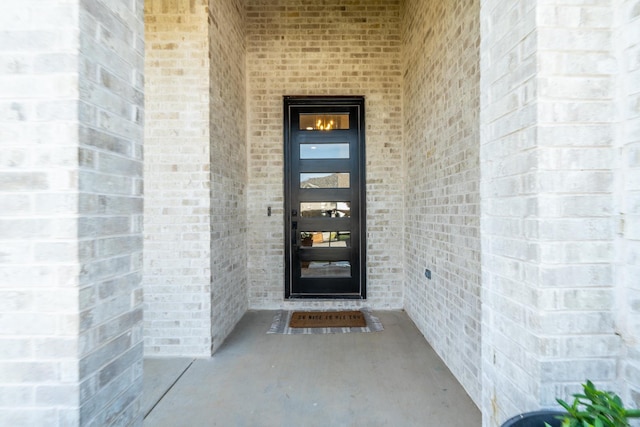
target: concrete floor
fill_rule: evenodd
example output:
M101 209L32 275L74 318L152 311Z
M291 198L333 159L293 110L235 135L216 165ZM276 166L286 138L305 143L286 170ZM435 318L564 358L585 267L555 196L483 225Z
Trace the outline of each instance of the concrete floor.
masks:
M426 426L466 427L481 425L481 416L478 409L403 311L375 312L384 325L384 332L317 335L266 335L274 315L273 311L249 311L212 359L150 359L145 361L143 406L150 411L144 422L144 427L217 426Z

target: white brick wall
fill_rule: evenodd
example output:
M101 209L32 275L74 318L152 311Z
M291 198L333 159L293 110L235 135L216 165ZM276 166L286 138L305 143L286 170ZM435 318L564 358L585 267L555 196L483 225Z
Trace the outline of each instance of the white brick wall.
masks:
M514 2L507 8L502 1L482 1L481 6L481 45L480 49L481 77L481 202L482 278L482 396L483 426L497 426L509 416L538 407L540 367L539 360L539 331L554 327L562 327L568 323L559 317L546 324L537 315L537 290L539 278L539 254L537 245L527 237L531 226L535 231L538 204L534 177L538 166L537 137L535 126L537 121L536 98L536 12L533 3L525 1Z
M138 400L141 389L141 296L140 287L141 229L142 55L142 2L123 1L91 3L19 0L0 3L0 145L0 237L0 423L5 426L41 426L102 425L109 422L134 425L141 421Z
M539 320L548 327L532 330L537 335L539 347L534 349L540 368L536 397L542 406L554 406L556 396L565 396L579 388L579 383L589 379L604 387L612 388L616 379L616 358L620 353L620 343L611 327L595 330L591 325L576 325L569 330L560 331L550 324L589 316L608 319L613 318L615 282L612 275L605 273L597 280L570 273L615 264L615 253L613 249L614 227L613 217L598 209L597 204L582 207L581 212L570 212L576 199L602 198L610 207L613 203L614 179L614 152L612 148L615 131L611 123L615 121L615 75L604 65L595 70L590 67L593 57L602 58L611 56L612 5L606 3L567 5L558 2L539 6L537 10L538 70L536 85L538 106L537 121L536 173L527 178L526 188L537 191L537 210L525 220L525 236L536 250L536 258L532 266L541 274L554 274L545 281L535 278L529 279L536 298ZM579 140L568 136L572 129L582 129L583 135ZM572 56L570 60L563 59L564 55Z
M330 306L359 305L360 301L284 301L283 136L283 95L364 95L366 104L367 256L367 305L379 308L400 308L402 304L403 261L402 252L402 142L399 2L375 0L363 2L331 0L318 3L295 0L279 0L270 2L247 2L247 63L248 95L247 114L249 150L248 229L249 306L253 308L276 308L286 306ZM272 217L267 217L267 206L272 206Z
M78 220L77 145L78 65L77 40L74 35L78 28L78 5L55 2L38 2L42 15L34 13L34 2L4 1L0 6L0 96L0 271L0 424L15 426L73 425L79 421L78 329L79 325L78 288L80 266L77 239ZM39 16L59 16L56 20L39 20Z
M140 402L142 379L143 336L142 327L142 182L144 99L143 75L144 71L143 0L81 2L80 15L80 70L79 139L79 220L78 237L80 264L79 289L80 311L79 324L80 424L84 426L133 425L141 423Z
M144 282L145 353L150 356L159 355L207 356L211 354L211 174L209 112L209 60L207 15L206 2L175 1L147 2L145 6L145 39L146 45L145 68L145 153Z
M616 145L619 154L618 165L619 170L615 179L620 216L616 221L617 245L620 267L616 273L616 282L619 289L616 302L619 307L617 319L618 329L624 342L624 351L621 366L622 387L624 391L623 400L629 406L640 407L640 279L640 200L640 5L633 1L615 1L614 14L617 26L615 37L616 54L619 59L618 106L620 113L619 141Z
M220 345L247 309L246 236L247 155L245 107L245 74L244 9L239 1L213 3L209 9L207 1L167 0L148 3L146 9L146 107L147 111L145 149L145 322L146 353L151 356L183 355L208 356Z
M618 2L571 3L551 2L536 5L521 1L506 9L500 1L482 2L481 93L482 230L483 260L483 425L494 426L517 412L555 405L555 397L567 397L587 379L630 398L638 398L637 352L629 345L625 351L623 341L634 342L633 304L622 314L623 301L633 301L634 286L624 280L637 255L632 238L621 227L619 212L624 213L634 190L623 183L635 160L625 149L638 137L620 140L618 105L626 104L634 95L626 80L632 73L616 74L628 56L621 36L633 27L632 7ZM634 122L633 114L626 116L623 128ZM616 19L625 23L616 34Z
M405 1L403 13L403 53L405 140L404 146L405 194L405 248L406 270L404 307L430 343L476 402L480 403L480 332L479 147L479 3L454 3ZM425 269L432 270L432 280L425 278Z
M148 92L143 114L142 0L75 2L15 0L0 3L0 303L0 425L139 425L141 378L141 267L142 121L145 114L145 313L147 350L150 355L211 355L247 308L296 307L283 301L282 95L363 95L367 98L368 304L376 308L405 308L483 411L483 426L495 426L514 413L554 404L554 397L571 394L587 378L621 393L631 405L640 406L640 290L637 279L640 254L640 107L640 17L637 0L606 0L594 2L543 2L488 0L463 5L438 2L326 1L320 4L291 0L248 3L246 22L241 1L219 2L168 0L146 2ZM358 304L310 301L298 306L330 306ZM423 278L424 267L433 270L433 280Z

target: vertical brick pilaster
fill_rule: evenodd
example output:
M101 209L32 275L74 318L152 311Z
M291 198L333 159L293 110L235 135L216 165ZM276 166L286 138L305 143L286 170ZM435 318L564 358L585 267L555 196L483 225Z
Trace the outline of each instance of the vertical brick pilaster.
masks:
M619 139L616 145L618 166L615 182L617 191L616 196L619 215L614 226L617 236L617 251L619 263L615 276L618 289L616 304L620 307L617 317L618 330L621 335L624 347L620 368L622 400L630 407L640 407L640 279L640 200L640 28L640 6L637 2L622 0L614 2L616 29L614 40L618 62L617 106L620 116L618 131Z
M619 390L621 341L617 334L615 266L619 261L615 248L616 212L617 115L616 102L619 85L613 35L615 7L613 3L579 4L518 2L507 8L499 1L483 1L481 11L481 123L484 130L481 137L483 281L483 423L493 427L518 412L556 405L555 397L567 397L589 378L603 388Z
M242 1L220 2L173 0L161 3L146 2L146 126L145 149L146 156L145 181L145 348L148 355L178 355L209 356L223 341L247 309L247 147L245 45L245 10Z
M615 157L616 88L612 31L614 9L612 3L565 5L561 1L537 6L538 26L538 69L536 87L538 106L537 142L536 152L538 169L528 184L537 191L537 212L525 221L526 236L537 245L539 276L532 281L540 320L530 329L539 336L540 386L536 396L542 406L555 406L555 396L567 396L579 389L579 384L588 378L606 389L613 389L617 378L617 359L620 353L620 342L612 324L615 314L614 298L616 285L613 274L615 262L613 205ZM559 325L574 324L570 329Z
M80 314L79 323L80 425L91 426L141 424L140 397L142 390L142 365L143 347L142 324L142 193L144 96L143 79L144 71L143 0L81 2L80 21L79 136L79 220L78 237L80 266L79 287Z
M8 0L0 4L2 32L0 36L0 343L0 424L16 426L74 425L79 422L79 379L78 366L79 336L79 243L77 238L78 220L78 50L77 45L78 7L76 3L14 1Z
M0 424L40 426L103 425L113 423L135 425L141 423L138 400L141 390L141 306L140 271L141 265L142 59L142 1L97 2L6 1L0 7L3 28L0 58L1 111L0 224L2 239L0 262L1 324L0 331Z
M146 45L145 68L146 107L145 124L145 188L144 225L145 353L149 355L172 355L209 356L211 352L211 229L210 217L211 201L209 67L207 1L172 0L161 2L145 2L145 41Z

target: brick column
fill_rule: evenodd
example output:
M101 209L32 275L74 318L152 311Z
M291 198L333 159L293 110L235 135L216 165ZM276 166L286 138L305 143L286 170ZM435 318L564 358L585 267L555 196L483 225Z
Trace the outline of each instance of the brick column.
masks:
M241 0L222 2L169 0L161 2L147 2L145 19L147 51L146 61L145 184L145 350L149 356L186 355L202 357L210 356L224 340L247 309L247 178L245 38L245 10Z
M616 250L618 161L628 161L619 157L616 102L622 88L616 72L623 56L616 57L614 35L616 2L568 5L562 1L538 3L485 0L481 9L481 126L483 299L483 410L485 426L495 426L513 414L542 407L556 407L555 396L567 397L578 389L587 378L604 388L623 392L619 363L623 357L620 327L624 325L616 317L621 305L615 301L621 285L615 278L616 265L620 262L620 252Z
M144 264L145 312L145 353L151 356L183 355L184 356L211 356L211 204L209 88L208 23L206 1L173 0L161 2L147 2L145 18L146 59L145 190Z
M140 268L141 262L142 66L142 1L108 1L78 2L6 0L0 4L0 133L0 314L0 425L20 426L140 424L139 405L142 377Z
M78 125L78 198L79 308L80 312L79 323L80 425L140 424L142 415L139 411L139 399L142 392L142 368L143 346L142 321L142 194L144 95L144 47L143 0L97 0L89 2L80 2L80 33Z
M619 331L623 339L624 351L621 366L623 400L628 406L640 407L640 222L640 24L640 4L630 0L616 2L615 15L616 22L615 43L617 57L619 58L618 109L621 115L618 132L619 138L617 149L619 157L616 192L620 215L617 222L617 246L620 264L616 276L616 282L619 287L617 302L620 307L618 314Z

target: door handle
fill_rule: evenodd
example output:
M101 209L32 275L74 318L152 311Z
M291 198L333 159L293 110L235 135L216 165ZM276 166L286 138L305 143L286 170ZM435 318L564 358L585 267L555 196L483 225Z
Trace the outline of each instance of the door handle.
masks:
M297 245L297 234L298 236L297 229L297 221L292 221L292 244L295 248Z

